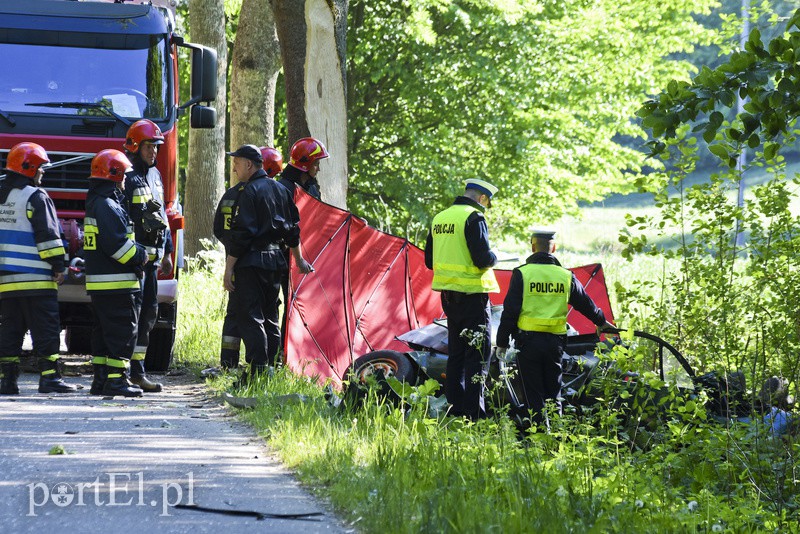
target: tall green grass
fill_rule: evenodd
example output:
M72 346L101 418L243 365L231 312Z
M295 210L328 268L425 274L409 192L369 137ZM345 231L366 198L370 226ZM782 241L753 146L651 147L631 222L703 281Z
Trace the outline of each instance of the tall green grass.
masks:
M176 364L196 371L214 365L219 365L219 355L221 340L221 333L227 299L227 295L222 286L224 263L224 255L220 252L210 249L198 257L187 262L187 268L179 274L179 299L174 356Z
M332 502L341 516L359 531L380 533L459 532L664 532L766 532L792 528L798 511L785 508L780 512L758 485L778 471L754 462L750 466L742 455L731 455L730 441L736 439L736 449L755 449L763 462L783 457L784 442L758 441L746 430L729 431L703 422L689 426L677 419L658 430L667 436L647 451L630 446L615 413L602 411L581 420L570 414L557 421L550 433L529 434L522 440L506 416L472 423L459 418L427 417L423 399L402 410L370 393L357 409L333 408L318 385L283 368L273 376L264 379L247 393L257 391L258 407L240 414L256 428L309 488ZM212 387L230 387L224 378L213 381Z

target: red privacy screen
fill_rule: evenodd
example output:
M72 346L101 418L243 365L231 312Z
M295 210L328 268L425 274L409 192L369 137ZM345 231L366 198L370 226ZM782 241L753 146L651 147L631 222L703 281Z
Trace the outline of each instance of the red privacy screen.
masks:
M304 258L314 266L315 272L303 276L292 263L289 311L284 348L287 364L296 372L325 381L329 379L338 384L353 361L367 352L383 349L405 351L409 348L394 337L443 317L439 294L431 289L432 272L425 267L423 251L405 239L379 231L351 213L320 202L296 187L295 200L301 215L301 245ZM601 264L594 264L571 269L609 320L614 321ZM502 304L510 280L511 270L495 270L502 292L491 295L492 304ZM567 321L581 333L594 332L595 325L571 309Z

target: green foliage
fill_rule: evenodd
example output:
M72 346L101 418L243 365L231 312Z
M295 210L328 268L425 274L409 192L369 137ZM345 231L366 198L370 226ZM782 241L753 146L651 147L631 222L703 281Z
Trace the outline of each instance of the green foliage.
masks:
M179 299L176 341L174 349L176 364L198 370L219 364L219 354L221 339L222 324L225 313L227 295L222 286L224 263L224 254L212 248L211 243L205 243L206 251L200 253L197 258L188 261L187 269L179 274Z
M715 70L704 68L690 83L672 80L657 98L646 102L639 112L645 126L651 130L650 153L670 163L670 171L658 176L656 199L662 213L656 217L629 218L629 231L621 237L628 257L641 252L677 260L678 269L657 280L637 285L650 287L649 295L622 295L622 301L645 303L654 312L649 321L678 342L683 352L693 355L700 369L744 370L755 389L767 375L780 374L796 382L800 375L800 315L796 304L800 298L796 275L800 270L800 219L791 207L800 180L786 177L783 150L794 143L800 103L794 84L800 83L800 27L800 10L786 25L786 31L765 44L754 29L744 50L735 52ZM687 186L685 179L695 168L698 144L692 134L702 135L721 168L706 182ZM769 179L752 190L752 196L739 203L736 190L747 167L739 170L738 157L745 149L756 152L748 167L764 169ZM666 239L674 240L672 250L651 244L641 232L656 229ZM749 101L731 122L724 119L723 111L732 105L738 94Z
M486 176L502 188L490 222L506 231L520 231L532 223L553 220L566 211L574 211L579 200L596 200L611 192L632 190L631 172L639 171L639 153L619 143L623 136L641 137L643 132L629 121L642 97L664 77L684 75L689 65L662 59L667 55L709 40L710 35L691 19L691 13L706 12L713 2L683 2L541 1L471 2L394 0L387 2L352 2L348 46L348 114L350 125L350 206L375 224L420 242L431 214L449 203L462 188L464 177Z

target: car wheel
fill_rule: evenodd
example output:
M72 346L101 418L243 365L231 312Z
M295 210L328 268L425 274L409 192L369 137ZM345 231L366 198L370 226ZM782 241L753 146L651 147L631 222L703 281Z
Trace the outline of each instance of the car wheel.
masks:
M360 384L366 383L370 376L379 379L393 377L400 381L415 385L417 377L416 370L409 357L402 353L390 350L381 350L368 353L356 359L352 367L352 373Z

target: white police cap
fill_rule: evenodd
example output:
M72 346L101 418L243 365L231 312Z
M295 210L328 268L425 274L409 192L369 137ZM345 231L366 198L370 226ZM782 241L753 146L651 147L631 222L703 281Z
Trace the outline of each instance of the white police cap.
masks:
M490 183L484 180L475 178L473 179L467 179L465 182L465 189L473 189L477 190L491 198L498 192L498 188Z

